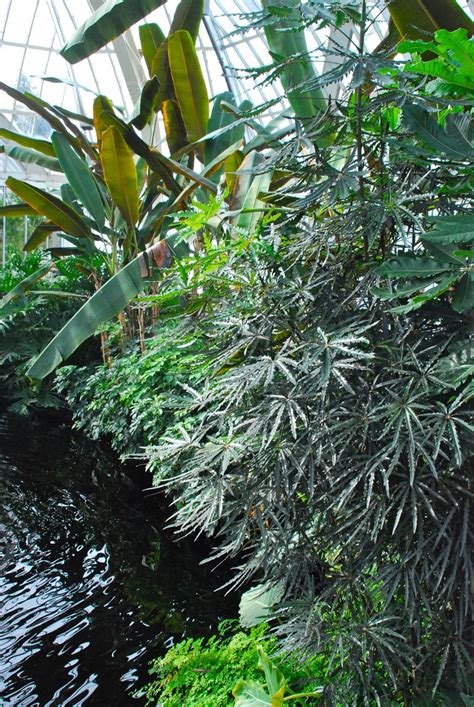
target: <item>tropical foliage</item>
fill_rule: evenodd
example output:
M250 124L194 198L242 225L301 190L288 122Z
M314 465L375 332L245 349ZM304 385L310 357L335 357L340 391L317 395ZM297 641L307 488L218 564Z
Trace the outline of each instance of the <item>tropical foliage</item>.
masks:
M257 649L261 650L266 670L284 673L286 681L293 689L293 696L302 691L314 690L323 678L325 670L324 662L318 657L302 662L294 655L280 656L269 661L265 653L273 653L278 647L276 639L270 635L268 627L264 624L245 632L232 622L221 622L217 634L208 639L188 639L172 647L163 658L158 659L152 663L150 673L153 679L144 691L148 704L153 705L160 701L170 707L224 707L232 703L232 692L239 682L236 692L241 692L245 686L261 683L263 675L257 664ZM294 699L293 704L312 704L307 697L303 702ZM243 704L239 696L235 704Z
M29 95L3 88L47 119L55 131L50 145L68 180L62 199L11 179L9 183L24 205L47 218L27 247L35 247L52 228L64 234L75 253L52 253L53 257L73 257L97 291L70 320L28 370L37 378L45 377L108 319L111 323L102 332L103 366L64 370L57 385L76 410L78 424L96 436L107 432L120 453L136 452L141 442L157 488L167 491L175 507L171 522L179 534L207 534L215 545L211 560L231 559L236 569L229 590L245 590L241 612L250 624L268 618L284 649L324 657L324 678L317 699L326 704L462 704L472 696L472 540L471 501L473 360L470 327L473 306L472 101L472 22L456 3L391 1L389 35L373 52L365 47L370 14L367 2L265 3L248 23L265 31L273 64L249 72L258 81L281 79L292 110L271 126L261 127L259 110L219 95L211 109L194 47L202 6L182 0L167 38L155 24L143 25L140 35L149 78L130 122L126 123L103 96L96 99L93 120L97 141L88 141L78 127ZM158 691L148 695L206 705L206 678L189 682L189 643L158 663ZM262 651L266 687L251 671L233 692L238 704L283 703L296 697ZM317 74L304 31L355 28L348 44L327 74ZM148 146L134 129L156 119L157 111L163 115L171 158ZM11 289L3 303L12 308L52 265L42 265ZM345 82L337 101L326 101L324 89L336 81ZM401 40L409 59L393 56ZM86 27L79 44L92 34Z

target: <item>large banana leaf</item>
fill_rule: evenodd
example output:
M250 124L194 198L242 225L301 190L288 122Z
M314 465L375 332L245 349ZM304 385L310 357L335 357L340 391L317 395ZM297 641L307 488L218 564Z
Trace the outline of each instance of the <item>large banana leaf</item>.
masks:
M158 48L165 42L166 38L159 26L155 23L147 23L149 24L144 24L139 27L139 33L142 53L148 68L150 79L153 75L153 62Z
M206 86L192 37L186 30L179 30L168 38L168 55L173 85L188 139L191 143L197 141L207 133L209 118L209 99ZM202 162L204 162L204 144L199 144L196 148Z
M156 112L158 106L157 101L160 85L158 78L156 76L152 76L152 78L146 81L142 89L141 94L130 117L130 123L135 126L138 130L142 130L151 120Z
M32 149L43 154L54 158L56 155L52 143L45 140L38 139L27 136L5 129L0 129L0 137L4 138L13 142L15 142L23 147Z
M128 225L133 228L139 220L139 198L136 166L133 158L133 154L120 132L114 127L110 127L103 134L100 155L105 180L113 200Z
M31 286L46 275L50 270L53 264L50 264L42 267L24 279L7 293L0 301L0 309L2 308L15 298L19 297L29 290Z
M13 88L0 81L0 90L2 90L16 101L21 103L48 122L51 127L55 130L63 133L72 145L78 145L78 139L66 128L64 122L55 114L59 111L54 107L49 105L41 99L29 93L24 93ZM73 127L69 120L68 126Z
M312 63L306 57L308 50L303 29L298 28L301 23L301 0L261 0L263 9L271 15L277 10L284 10L284 15L280 12L275 14L275 18L266 22L264 29L270 52L277 60L285 62L280 74L280 79L288 99L297 117L304 119L312 118L325 111L328 106L321 88L310 89L304 85L316 79L317 75ZM295 60L290 60L294 56L301 57Z
M97 328L107 321L119 314L144 288L144 279L149 278L155 267L161 268L167 264L167 244L162 240L146 251L141 253L102 286L73 316L45 348L27 372L31 378L42 379L54 371L56 367L69 358L82 343L96 332Z
M181 30L187 30L195 43L198 33L203 11L203 0L181 0L177 8L172 21L169 36ZM152 74L157 76L160 83L160 90L158 94L158 101L161 105L164 101L175 98L172 79L170 72L168 50L168 39L157 50L152 66Z
M60 230L80 238L90 238L91 234L90 229L84 222L76 211L56 197L35 187L13 177L9 177L6 182L6 186L10 189L20 198L27 203L38 213L46 217L58 226Z
M63 48L60 53L69 63L73 64L88 57L122 34L127 29L167 1L165 0L107 0L76 32Z
M437 30L442 28L453 31L461 27L466 28L471 35L474 31L474 23L462 9L455 0L384 0L387 6L391 16L402 38L407 38L415 40L425 40Z
M35 228L33 232L24 246L23 251L29 252L37 248L41 245L47 240L49 236L58 231L58 227L56 225L48 223L41 223Z
M104 227L106 216L102 200L97 183L92 173L86 163L79 156L62 134L55 132L52 137L52 142L60 164L67 178L69 184L77 198L90 213L100 230Z
M188 144L186 130L179 110L174 101L169 99L162 103L162 112L164 125L169 149L172 156L174 156L176 152Z
M29 216L33 216L37 215L37 211L28 204L21 204L8 205L0 207L0 217L12 218L19 217Z
M16 161L28 164L35 164L49 170L57 172L62 172L60 164L57 160L33 149L30 149L16 145L14 146L4 146L4 153Z
M196 42L204 10L204 0L181 0L175 12L171 25L169 34L171 35L180 30L185 30L189 32L192 38L194 43Z

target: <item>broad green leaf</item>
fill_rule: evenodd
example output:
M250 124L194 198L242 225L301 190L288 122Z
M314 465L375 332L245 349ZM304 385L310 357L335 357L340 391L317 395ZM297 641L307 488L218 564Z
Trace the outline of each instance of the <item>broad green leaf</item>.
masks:
M283 586L281 582L272 585L267 583L259 585L244 592L241 598L239 608L239 618L241 625L247 628L254 626L267 620L271 613L272 608L281 601L283 594Z
M405 71L438 78L453 85L474 91L474 80L468 76L464 75L454 68L451 68L443 62L438 59L433 59L429 61L414 61L410 62L405 65Z
M74 236L81 238L90 238L91 234L90 229L84 222L76 211L56 197L38 188L16 179L10 176L6 182L6 186L10 189L20 198L31 206L38 213L44 216L59 227L59 229Z
M454 30L464 26L471 34L474 28L474 24L469 17L461 8L455 0L385 0L392 19L403 39L425 40L437 30L443 28L449 30Z
M8 205L0 207L0 217L12 218L28 216L36 215L37 211L28 204L15 204L13 205Z
M203 0L181 0L177 8L172 21L170 29L169 36L180 30L185 30L189 32L195 44L203 12ZM157 102L161 104L168 100L175 99L173 84L170 71L168 49L168 38L158 48L152 63L151 73L157 76L160 83L160 89Z
M58 231L58 227L56 225L47 223L42 223L37 226L29 238L23 249L24 251L29 252L37 248L41 245L47 240L49 236Z
M73 316L45 348L27 371L27 375L36 379L43 379L57 368L63 361L67 360L82 343L96 332L99 326L119 314L135 296L143 290L144 280L151 275L155 267L161 268L166 264L167 252L166 242L161 241L145 251L141 253L102 286Z
M297 117L303 119L307 119L317 116L326 110L327 102L321 89L308 89L306 85L317 78L317 74L311 61L305 58L308 52L304 31L301 27L300 0L262 0L262 7L266 12L271 7L285 9L286 17L279 17L278 22L269 21L263 25L270 52L280 58L285 63L280 74L280 79L288 99ZM291 57L300 56L301 59L289 61Z
M35 150L19 146L5 146L5 153L13 159L23 163L32 164L36 164L46 169L57 172L62 172L61 166L57 159L55 159Z
M471 271L465 274L457 284L454 297L452 302L452 306L454 310L460 313L466 313L474 307L474 272Z
M150 23L148 24L144 24L139 27L139 33L142 53L148 68L150 79L153 75L153 62L158 48L166 39L165 35L156 23Z
M235 707L261 707L265 706L272 707L283 707L284 703L283 697L284 690L272 697L268 693L260 684L252 680L247 681L242 679L235 686L232 691L235 701Z
M114 127L110 127L103 133L100 153L105 181L109 189L113 200L128 225L133 228L139 220L139 198L136 168L132 153L120 132Z
M38 139L16 133L6 129L0 129L0 137L4 138L13 142L15 142L23 147L29 148L53 158L56 156L52 143L45 140Z
M225 160L224 167L225 177L227 189L229 190L230 194L235 194L238 180L238 171L244 159L244 155L241 151L237 151Z
M149 123L156 112L158 106L157 99L160 86L158 77L154 76L144 84L139 99L130 118L130 123L134 125L138 130L141 130Z
M56 152L58 159L67 178L70 186L77 198L92 216L100 230L104 227L106 215L97 182L85 161L81 159L62 134L55 132L52 136L52 143Z
M53 264L50 264L42 267L26 278L9 291L0 301L0 309L2 308L14 299L24 294L39 280L43 278L50 270Z
M179 30L168 38L168 56L172 80L175 93L185 127L188 140L193 143L203 137L207 131L209 119L209 100L206 86L191 34L184 30ZM198 144L196 148L202 162L204 163L204 144Z
M122 34L127 29L157 8L164 4L167 0L107 0L75 33L62 49L60 53L69 63L73 64L88 57Z
M468 35L466 28L460 28L450 32L445 29L441 29L435 33L435 40L442 46L443 54L446 49L450 52L450 56L457 62L459 72L471 77L474 75L474 44Z

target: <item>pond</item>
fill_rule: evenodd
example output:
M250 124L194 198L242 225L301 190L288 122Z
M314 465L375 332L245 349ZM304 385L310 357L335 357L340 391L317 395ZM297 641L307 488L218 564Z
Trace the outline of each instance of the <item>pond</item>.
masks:
M124 467L109 452L55 421L32 422L18 417L0 416L0 528L1 558L0 603L2 616L0 639L0 704L10 707L103 705L112 706L141 704L130 694L146 680L148 661L181 637L207 634L221 618L236 614L230 598L214 591L223 581L207 564L199 565L207 550L189 541L176 542L163 528L169 511L160 497L141 490L148 481L142 469Z

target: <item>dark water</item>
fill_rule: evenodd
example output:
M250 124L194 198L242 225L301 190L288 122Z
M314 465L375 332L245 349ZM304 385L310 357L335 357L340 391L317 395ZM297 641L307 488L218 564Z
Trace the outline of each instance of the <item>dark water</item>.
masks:
M129 694L146 680L148 661L181 636L206 634L218 619L236 611L226 598L212 591L223 580L210 572L207 565L198 566L204 552L191 543L176 543L161 529L167 514L157 497L148 497L141 491L144 481L124 473L123 468L107 452L54 422L36 423L0 416L0 540L2 552L0 590L1 625L0 640L0 705L5 707L105 705L112 706L141 704Z

